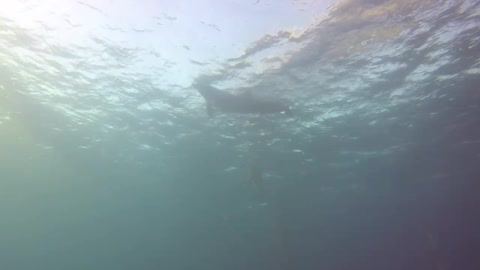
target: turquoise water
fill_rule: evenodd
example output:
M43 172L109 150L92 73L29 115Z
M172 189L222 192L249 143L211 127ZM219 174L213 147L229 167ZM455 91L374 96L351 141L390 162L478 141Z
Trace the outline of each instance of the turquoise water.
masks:
M155 2L53 1L14 1L0 10L0 229L0 269L173 269L370 269L480 269L479 163L480 159L480 2L472 0L398 1L198 1ZM204 79L223 91L239 95L248 91L255 97L290 104L294 116L222 113L207 117L205 100L191 84Z

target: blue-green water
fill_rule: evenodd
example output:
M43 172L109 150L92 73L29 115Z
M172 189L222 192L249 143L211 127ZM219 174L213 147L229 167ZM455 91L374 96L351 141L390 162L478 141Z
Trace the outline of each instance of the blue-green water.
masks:
M0 10L0 231L0 270L105 269L241 269L339 269L396 269L480 270L480 2L475 0L389 1L341 1L325 10L332 1L250 1L156 3L64 1L51 0L40 3L33 1L14 1ZM194 80L208 78L219 89L234 93L249 91L262 98L286 101L292 107L293 115L217 114L209 119L202 96L191 86Z

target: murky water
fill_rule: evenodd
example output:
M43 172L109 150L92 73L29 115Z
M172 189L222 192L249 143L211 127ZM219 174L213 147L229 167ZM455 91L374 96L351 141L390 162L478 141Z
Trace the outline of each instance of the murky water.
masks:
M15 1L0 10L0 231L0 268L8 270L39 269L346 269L480 269L479 165L480 159L480 2L472 0L390 1L250 1L155 2L51 1ZM218 89L239 96L277 101L291 106L292 118L280 113L264 115L215 112L212 117L207 117L206 102L191 83L200 80L207 81Z

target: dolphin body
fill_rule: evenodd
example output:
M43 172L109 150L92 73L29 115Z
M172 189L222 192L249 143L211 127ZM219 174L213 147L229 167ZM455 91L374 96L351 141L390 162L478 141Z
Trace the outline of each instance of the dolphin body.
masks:
M214 109L218 110L225 113L261 114L284 113L290 117L292 113L289 106L280 102L255 98L254 98L249 91L239 95L235 95L218 89L208 84L196 84L195 87L200 94L202 95L206 102L208 116L212 118Z

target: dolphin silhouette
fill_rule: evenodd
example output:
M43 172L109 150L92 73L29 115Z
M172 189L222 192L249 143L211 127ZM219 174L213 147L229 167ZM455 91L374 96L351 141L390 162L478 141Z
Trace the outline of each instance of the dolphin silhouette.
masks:
M289 106L278 101L269 100L265 100L253 97L249 91L239 95L235 95L218 89L208 84L195 84L194 86L203 97L205 99L207 108L207 113L209 117L213 116L214 109L226 113L256 114L262 114L283 113L289 116L293 115Z

